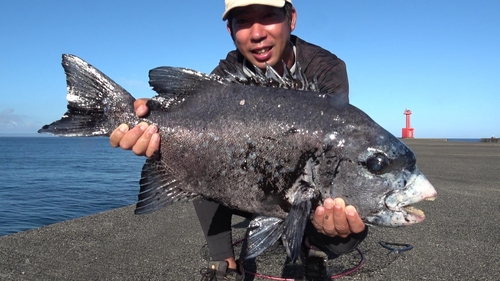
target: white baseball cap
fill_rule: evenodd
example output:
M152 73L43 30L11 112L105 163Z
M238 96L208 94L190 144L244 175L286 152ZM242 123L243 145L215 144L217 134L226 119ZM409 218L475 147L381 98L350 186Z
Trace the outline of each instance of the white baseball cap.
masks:
M225 10L222 17L222 20L226 20L229 12L231 10L238 7L242 7L252 5L262 5L276 7L280 8L284 6L286 2L290 2L288 3L292 4L292 0L225 0Z

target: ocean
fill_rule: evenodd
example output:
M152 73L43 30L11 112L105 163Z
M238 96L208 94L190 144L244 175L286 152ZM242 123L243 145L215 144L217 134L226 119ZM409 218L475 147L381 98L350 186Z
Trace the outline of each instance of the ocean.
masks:
M447 141L454 142L480 142L481 140L481 138L448 138Z
M37 137L0 137L0 236L14 233L129 205L136 203L139 187L139 182L141 170L146 158L136 156L130 151L112 148L109 144L109 139L104 137L84 138Z

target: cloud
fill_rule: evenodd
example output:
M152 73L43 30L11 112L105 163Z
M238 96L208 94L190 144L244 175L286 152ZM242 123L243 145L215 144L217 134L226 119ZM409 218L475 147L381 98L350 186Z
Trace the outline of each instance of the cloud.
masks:
M30 117L23 115L19 115L14 113L14 109L10 108L7 108L0 112L0 133L5 134L18 134L31 133L35 133L41 125L36 122L30 121Z

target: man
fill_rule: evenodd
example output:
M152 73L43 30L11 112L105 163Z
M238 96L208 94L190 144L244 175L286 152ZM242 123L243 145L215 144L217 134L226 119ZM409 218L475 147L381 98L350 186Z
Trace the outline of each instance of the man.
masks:
M291 0L226 0L224 13L222 19L227 21L227 29L237 49L228 53L226 59L221 61L212 73L225 77L225 69L231 72L237 67L248 73L254 72L254 67L265 69L267 63L279 73L283 74L283 61L293 73L298 61L306 77L310 82L316 76L320 91L333 95L337 98L348 100L348 83L346 69L344 62L329 52L317 46L310 44L291 34L296 25L297 14ZM327 252L342 254L350 251L367 235L367 228L361 220L353 206L345 206L344 200L328 198L324 200L323 205L316 208L313 220L307 227L304 248L306 256L306 273L309 279L320 280L325 277ZM209 280L243 280L244 272L234 257L231 235L231 217L234 211L211 200L202 199L193 202L207 241L213 261L209 263L209 268L215 270L207 272L214 278ZM130 130L126 124L120 125L112 134L110 140L112 146L132 149L135 154L150 156L159 148L160 139L155 126L142 123ZM146 115L148 111L145 98L135 102L136 113L140 116Z

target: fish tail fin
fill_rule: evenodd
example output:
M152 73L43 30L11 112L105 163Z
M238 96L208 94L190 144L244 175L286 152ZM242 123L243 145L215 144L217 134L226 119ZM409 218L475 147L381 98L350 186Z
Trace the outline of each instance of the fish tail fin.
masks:
M61 119L41 128L37 133L48 133L61 136L109 136L114 129L121 123L129 123L133 120L136 121L133 104L135 100L128 92L103 73L91 65L76 56L67 54L63 54L62 59L62 64L65 71L67 84L67 112L63 115Z

